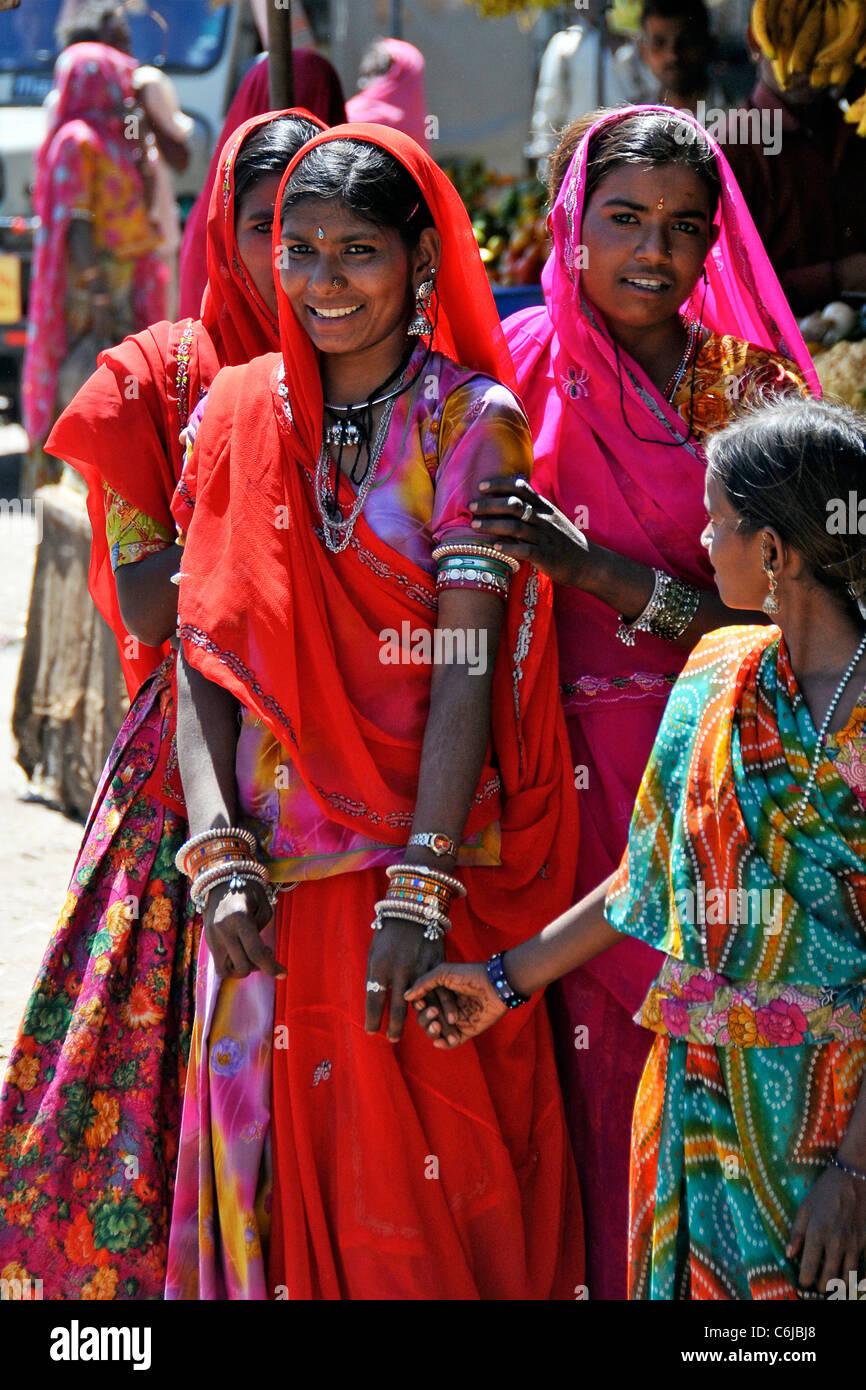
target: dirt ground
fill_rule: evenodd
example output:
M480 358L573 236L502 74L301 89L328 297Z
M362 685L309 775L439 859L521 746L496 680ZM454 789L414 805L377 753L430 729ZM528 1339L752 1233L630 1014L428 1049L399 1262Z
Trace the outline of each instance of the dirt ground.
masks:
M0 844L2 851L3 872L0 887L0 1069L2 1075L37 970L63 901L82 835L83 826L28 796L26 777L15 761L15 747L11 732L11 715L27 613L36 547L36 522L33 516L0 514L0 764Z

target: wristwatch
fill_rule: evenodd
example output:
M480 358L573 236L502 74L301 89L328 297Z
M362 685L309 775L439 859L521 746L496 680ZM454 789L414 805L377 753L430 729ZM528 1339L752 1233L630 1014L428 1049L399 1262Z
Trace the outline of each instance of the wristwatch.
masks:
M415 846L427 848L438 857L449 856L453 858L457 858L458 846L452 839L443 833L420 833L411 835L408 841L408 846Z

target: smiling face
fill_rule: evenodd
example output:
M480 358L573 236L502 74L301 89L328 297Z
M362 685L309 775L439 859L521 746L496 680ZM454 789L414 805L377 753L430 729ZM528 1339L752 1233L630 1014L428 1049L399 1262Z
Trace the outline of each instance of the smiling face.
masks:
M761 554L761 532L738 530L739 518L713 471L709 468L706 478L704 503L709 519L701 536L701 544L707 549L720 597L728 607L747 610L759 610L768 593L768 579L763 570Z
M697 173L683 165L626 164L615 169L594 189L582 218L581 240L586 249L580 284L602 315L615 338L618 325L630 329L656 326L674 317L695 286L709 250L719 232L711 221L709 189Z
M280 282L295 314L317 349L326 354L366 353L387 355L392 347L398 358L406 345L406 331L414 306L414 292L431 265L437 265L438 233L431 228L422 233L418 248L410 251L396 230L369 222L338 201L307 197L288 210L283 220Z
M272 241L274 207L281 180L281 174L267 175L252 186L238 204L235 222L237 249L248 277L276 319L277 313L277 295L273 272Z

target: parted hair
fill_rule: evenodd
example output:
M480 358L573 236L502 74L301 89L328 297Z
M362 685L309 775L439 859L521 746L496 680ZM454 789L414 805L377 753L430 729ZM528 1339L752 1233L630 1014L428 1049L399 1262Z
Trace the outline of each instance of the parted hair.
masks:
M713 149L703 132L672 111L638 113L602 127L593 137L588 151L586 188L584 206L602 181L616 169L628 164L661 165L679 164L693 170L707 187L710 203L710 217L714 216L721 194L721 181ZM564 129L549 164L548 191L551 208L555 202L576 149L588 131L607 111L603 109L585 114Z
M388 151L366 142L345 137L334 139L313 148L304 155L285 186L280 216L284 219L289 210L306 199L335 200L363 219L377 226L396 230L410 249L416 246L423 230L434 225L434 220L419 187L402 163Z
M252 131L244 141L235 158L234 171L234 204L236 217L242 200L252 187L262 179L277 174L282 175L291 160L305 143L320 133L320 127L300 116L282 115Z

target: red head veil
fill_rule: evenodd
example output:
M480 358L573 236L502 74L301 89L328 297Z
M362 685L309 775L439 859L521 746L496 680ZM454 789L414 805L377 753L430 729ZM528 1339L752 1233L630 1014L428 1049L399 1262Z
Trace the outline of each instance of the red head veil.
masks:
M384 126L358 123L333 127L307 144L291 162L282 181L275 209L273 246L276 265L280 246L281 206L286 184L303 156L314 147L340 138L370 143L392 154L409 172L423 194L442 240L442 255L436 279L439 309L432 350L441 352L463 366L473 368L515 389L514 369L466 208L451 181L412 138ZM278 283L280 345L297 437L306 457L316 459L322 442L323 400L316 351Z
M100 365L59 418L46 444L46 451L65 459L81 473L88 487L88 509L93 533L89 577L90 595L115 634L128 691L132 696L169 649L138 645L131 656L126 629L120 614L106 536L103 481L139 510L170 529L174 524L169 505L181 470L182 453L178 435L187 415L223 365L238 365L278 347L278 325L244 273L237 250L234 228L234 163L239 148L251 132L282 115L299 115L321 127L321 122L302 109L259 114L235 130L222 151L207 232L207 258L210 278L201 325L157 323L101 354ZM129 383L136 382L137 394L130 394Z
M268 112L252 117L239 126L226 141L221 153L212 190L207 223L207 282L202 303L202 322L212 338L222 365L236 365L277 347L278 331L274 317L245 273L236 251L234 170L237 154L251 132L281 116L295 116L305 119L323 132L326 128L323 122L303 108L293 108L287 111Z

